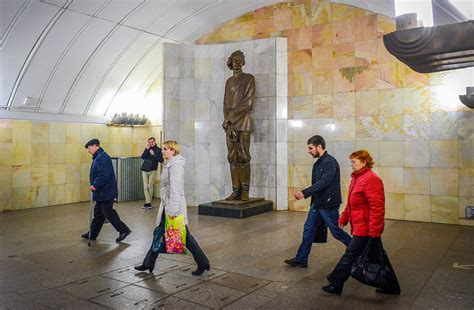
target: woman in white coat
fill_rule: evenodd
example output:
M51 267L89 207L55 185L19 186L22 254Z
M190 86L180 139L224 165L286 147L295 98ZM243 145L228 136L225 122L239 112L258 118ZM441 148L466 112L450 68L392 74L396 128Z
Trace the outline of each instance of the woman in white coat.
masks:
M173 218L179 215L184 214L185 224L188 225L187 214L187 210L184 192L184 173L185 159L180 154L180 147L176 141L170 140L163 143L162 148L163 159L167 160L161 175L161 182L160 195L161 201L157 217L156 226L154 233L154 240L142 264L135 267L136 270L143 271L148 270L152 272L154 268L156 260L160 252L163 252L163 241L158 248L156 245L158 240L163 240L166 214ZM208 259L186 226L186 247L191 253L198 267L197 270L192 272L193 275L200 275L206 270L210 270L210 264Z

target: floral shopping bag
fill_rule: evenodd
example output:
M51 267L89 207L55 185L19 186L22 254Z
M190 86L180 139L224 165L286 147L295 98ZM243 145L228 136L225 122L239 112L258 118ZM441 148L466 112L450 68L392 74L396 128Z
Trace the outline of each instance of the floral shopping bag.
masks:
M186 228L184 219L184 215L179 215L173 219L166 213L165 235L166 253L171 254L186 254L185 244L186 242Z

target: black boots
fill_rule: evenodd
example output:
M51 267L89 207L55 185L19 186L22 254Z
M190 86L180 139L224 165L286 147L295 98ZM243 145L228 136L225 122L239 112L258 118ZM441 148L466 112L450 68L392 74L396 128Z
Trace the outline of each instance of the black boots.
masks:
M93 237L92 237L89 239L89 232L85 232L87 233L81 234L81 236L82 238L91 240L94 241L97 239Z
M307 268L308 266L308 264L307 263L299 262L294 258L290 259L283 261L288 265L292 267L296 267Z
M131 230L129 230L125 232L121 232L117 238L116 239L117 244L119 242L120 242L126 238L131 232Z
M192 275L196 275L196 276L200 275L206 270L210 270L210 264L209 264L206 266L198 267L195 272L194 270L192 273Z
M338 287L332 284L328 284L330 285L323 286L322 289L323 290L328 293L332 295L341 295L342 291L342 287Z
M140 271L144 271L149 270L150 273L152 273L154 268L153 267L149 267L142 265L138 266L135 266L134 269Z

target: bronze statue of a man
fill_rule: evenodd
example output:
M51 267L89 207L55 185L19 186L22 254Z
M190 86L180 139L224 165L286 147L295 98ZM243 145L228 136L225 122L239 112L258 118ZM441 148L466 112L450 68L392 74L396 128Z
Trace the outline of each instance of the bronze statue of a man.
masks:
M250 136L253 129L253 119L252 112L255 99L255 79L253 75L242 72L242 66L245 65L245 55L239 50L232 53L227 61L227 65L233 72L233 76L226 80L223 109L224 111L224 121L222 125L226 133L226 141L228 150L228 154L227 158L230 164L230 168L232 183L232 194L225 199L227 200L241 200L245 201L249 199L250 175L250 162L251 158L249 149L250 145Z

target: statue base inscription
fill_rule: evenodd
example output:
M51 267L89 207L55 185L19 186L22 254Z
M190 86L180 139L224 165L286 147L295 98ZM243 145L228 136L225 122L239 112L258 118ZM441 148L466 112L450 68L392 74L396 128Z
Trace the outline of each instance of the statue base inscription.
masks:
M263 198L251 198L247 201L235 200L232 201L220 200L202 204L198 205L198 215L206 215L223 217L234 218L238 218L242 219L248 217L271 211L273 210L273 201L264 200Z

